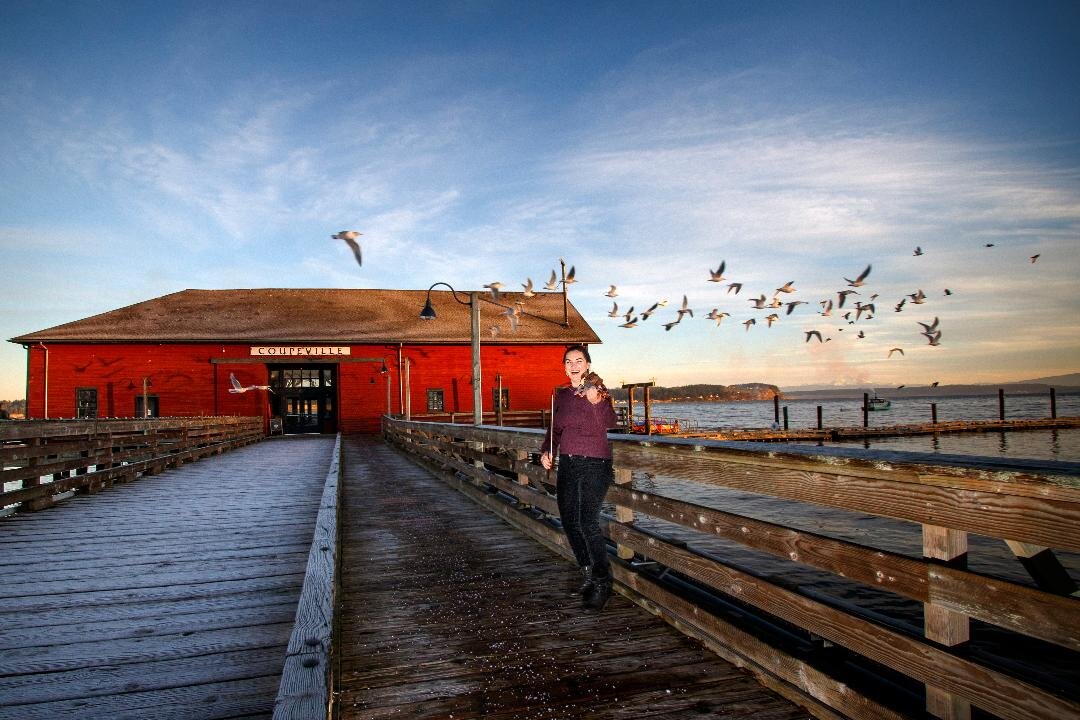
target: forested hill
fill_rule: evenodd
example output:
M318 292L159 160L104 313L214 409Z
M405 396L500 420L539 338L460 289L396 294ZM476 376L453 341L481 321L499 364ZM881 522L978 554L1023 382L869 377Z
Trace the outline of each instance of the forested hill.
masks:
M733 401L768 400L780 392L778 387L770 384L755 383L732 385L698 384L674 387L666 387L658 386L650 388L650 398L654 401ZM611 388L611 394L617 401L625 401L627 397L627 390L619 388ZM638 388L635 392L635 402L643 398L643 390Z

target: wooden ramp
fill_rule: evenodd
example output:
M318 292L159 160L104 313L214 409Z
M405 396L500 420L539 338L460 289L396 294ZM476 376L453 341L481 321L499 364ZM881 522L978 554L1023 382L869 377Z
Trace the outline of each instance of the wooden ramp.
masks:
M783 720L809 717L807 712L760 686L752 676L717 657L616 594L602 614L584 612L567 591L581 579L573 567L374 438L352 436L344 439L345 491L342 537L342 587L339 685L336 690L340 718L745 718Z
M0 518L0 719L108 718L220 718L269 717L273 709L334 439L326 436L267 441L113 488L91 498L74 498L44 512Z

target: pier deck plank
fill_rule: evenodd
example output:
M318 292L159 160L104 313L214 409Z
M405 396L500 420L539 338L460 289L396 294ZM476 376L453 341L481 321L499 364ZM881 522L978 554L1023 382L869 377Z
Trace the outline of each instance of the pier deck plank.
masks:
M72 499L46 511L0 519L0 686L0 718L201 718L267 717L271 716L333 444L332 436L267 441L114 487L92 497Z
M343 526L339 707L341 719L405 717L426 718L659 718L716 717L785 720L809 717L807 712L759 685L752 676L719 658L615 594L603 614L585 612L567 590L581 579L572 567L376 439L350 436L344 439L345 489Z

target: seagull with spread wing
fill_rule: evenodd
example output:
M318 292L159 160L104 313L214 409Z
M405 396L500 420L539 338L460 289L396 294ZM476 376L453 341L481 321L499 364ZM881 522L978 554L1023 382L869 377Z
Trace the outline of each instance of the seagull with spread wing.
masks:
M359 266L362 266L362 255L360 246L356 239L363 234L353 230L343 230L330 237L333 239L337 239L345 241L351 249Z
M245 393L251 390L265 390L274 393L270 386L266 385L256 385L244 386L239 382L234 373L230 373L230 382L232 387L228 390L231 394L240 394Z
M726 261L722 261L716 271L709 270L711 276L709 280L711 282L720 282L724 280L723 273L725 269L726 265Z
M845 279L851 287L859 287L864 285L866 277L870 274L872 266L868 264L868 265L860 275L854 280L845 277Z

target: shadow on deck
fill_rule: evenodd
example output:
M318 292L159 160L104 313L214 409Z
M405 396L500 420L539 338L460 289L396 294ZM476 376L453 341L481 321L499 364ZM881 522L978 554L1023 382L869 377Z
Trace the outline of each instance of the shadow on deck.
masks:
M809 717L807 712L760 686L755 679L617 595L602 614L585 612L567 591L581 580L574 567L503 522L372 436L344 438L345 508L342 524L342 572L340 670L336 702L341 718L539 718L740 717L773 720Z

